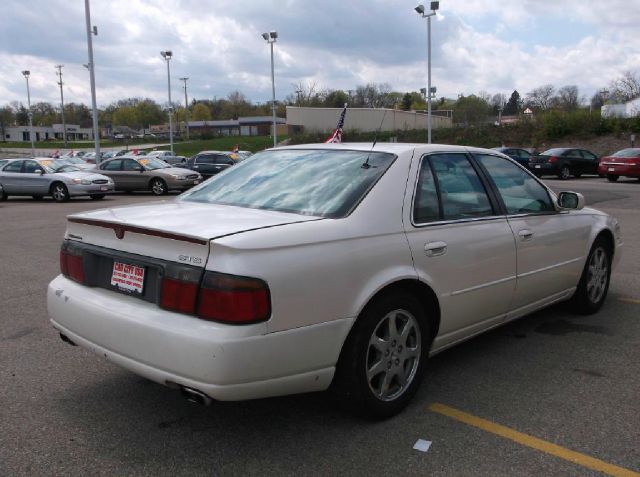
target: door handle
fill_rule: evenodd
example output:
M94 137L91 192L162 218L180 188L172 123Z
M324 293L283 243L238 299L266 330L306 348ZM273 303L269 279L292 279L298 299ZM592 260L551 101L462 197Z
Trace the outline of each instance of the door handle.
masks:
M446 253L447 246L446 242L438 241L436 242L429 242L424 245L424 251L426 256L431 257L443 255Z
M533 237L534 233L531 230L525 229L518 231L519 238L523 241L530 241Z

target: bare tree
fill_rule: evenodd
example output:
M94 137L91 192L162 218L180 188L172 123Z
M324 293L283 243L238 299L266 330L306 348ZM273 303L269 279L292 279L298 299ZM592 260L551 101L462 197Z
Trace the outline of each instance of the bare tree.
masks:
M640 97L640 76L637 72L627 71L619 78L613 81L610 86L610 91L611 97L615 98L616 101L625 102Z
M547 111L552 106L554 97L555 90L554 85L548 84L536 88L527 94L527 102L532 106L538 109L543 111Z
M556 101L558 106L565 110L570 111L577 109L580 103L578 87L575 85L567 85L559 89L557 94Z
M292 85L295 89L296 96L288 98L289 102L295 103L296 105L303 106L309 106L316 105L316 103L320 102L318 89L318 85L316 81L309 81L305 82L301 81Z

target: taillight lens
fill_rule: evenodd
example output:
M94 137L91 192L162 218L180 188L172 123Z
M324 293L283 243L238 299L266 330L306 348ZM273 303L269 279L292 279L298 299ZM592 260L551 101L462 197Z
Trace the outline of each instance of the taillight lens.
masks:
M555 163L558 159L558 157L554 156L550 156L548 160L549 163Z
M267 284L263 281L255 278L243 277L212 272L206 272L203 278L198 301L197 316L203 319L236 324L248 324L267 320L271 313L270 296Z
M82 253L79 249L76 249L69 241L64 241L60 251L60 268L63 275L79 283L83 284L85 280L84 269L84 263Z
M197 283L193 283L185 282L168 278L164 278L162 282L160 305L163 308L174 311L192 314L194 313L198 287Z

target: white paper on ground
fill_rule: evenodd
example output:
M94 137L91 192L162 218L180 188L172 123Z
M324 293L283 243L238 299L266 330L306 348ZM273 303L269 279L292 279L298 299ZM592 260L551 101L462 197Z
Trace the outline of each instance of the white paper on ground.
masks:
M427 452L429 449L432 443L432 441L422 440L424 439L418 439L414 445L412 449L417 450L423 452Z

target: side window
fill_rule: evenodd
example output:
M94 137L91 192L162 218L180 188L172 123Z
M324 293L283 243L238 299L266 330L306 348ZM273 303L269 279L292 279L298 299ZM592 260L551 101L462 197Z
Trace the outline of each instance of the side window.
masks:
M413 221L417 224L438 220L440 217L438 198L435 182L428 157L424 157L420 169L414 202L413 211Z
M127 171L139 171L141 166L138 162L132 159L126 159L122 161L123 165L122 170Z
M555 211L554 206L546 189L525 171L513 164L499 157L490 155L476 155L477 160L486 168L493 181L500 193L508 214L535 213Z
M519 149L518 152L519 157L523 159L529 159L531 155L529 152L523 149Z
M213 164L214 162L214 156L212 155L207 154L205 155L198 155L196 158L196 163L199 164Z
M117 159L118 160L112 160L101 165L101 169L103 170L112 171L119 171L121 168L121 160Z
M24 161L13 161L8 164L3 170L3 172L8 172L17 173L21 172L22 166Z
M442 219L449 220L466 219L493 215L493 210L485 189L481 181L466 155L462 154L436 154L429 157L437 181L442 207Z
M25 161L24 162L24 173L36 173L36 171L41 171L43 170L42 166L35 161L29 160Z
M597 157L593 154L588 151L584 150L581 151L583 157L588 160L595 161L597 160Z
M232 165L234 164L233 159L232 160L229 156L223 155L216 155L214 161L215 164Z

